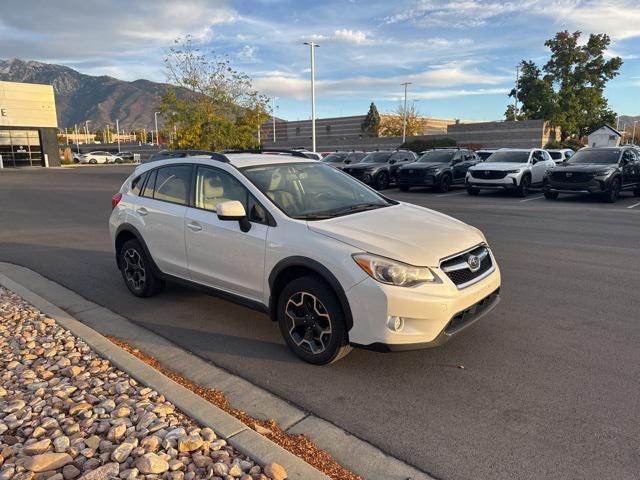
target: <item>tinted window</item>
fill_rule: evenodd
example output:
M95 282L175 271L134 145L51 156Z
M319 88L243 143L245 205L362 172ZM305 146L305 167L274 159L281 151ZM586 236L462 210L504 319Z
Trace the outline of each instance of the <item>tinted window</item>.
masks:
M585 149L579 151L573 155L569 161L570 164L616 164L620 155L620 149Z
M434 151L429 151L422 155L418 160L418 162L423 163L431 162L444 163L449 163L452 159L454 155L455 151L444 151L432 150Z
M386 163L392 154L388 152L374 152L365 156L361 162L362 163Z
M342 163L344 160L346 156L343 154L331 154L321 160L324 162L327 163Z
M562 152L549 152L550 155L553 160L559 160L563 159L563 155Z
M148 172L146 172L141 175L133 179L131 183L131 193L135 195L140 195L141 190Z
M158 169L154 188L153 198L158 200L185 205L188 203L188 194L191 177L191 166L187 165L181 165L179 166L173 166L163 167Z
M149 178L144 187L144 190L142 194L143 197L152 198L153 198L154 188L155 183L157 176L157 170L154 170L148 174Z
M485 160L492 155L493 152L476 152L477 156L482 160Z
M487 160L489 162L496 162L519 163L528 163L529 153L528 151L497 151L492 154Z
M415 159L412 153L410 152L395 152L397 153L393 153L390 157L389 160L395 160L399 161L406 160L411 160Z

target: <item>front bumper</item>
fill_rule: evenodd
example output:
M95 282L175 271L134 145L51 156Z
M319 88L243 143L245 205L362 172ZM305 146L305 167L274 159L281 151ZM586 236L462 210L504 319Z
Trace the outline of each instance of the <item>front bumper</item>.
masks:
M443 282L436 284L425 284L412 288L399 287L382 284L368 277L346 292L351 309L354 322L349 334L350 343L357 347L382 351L409 350L439 346L475 322L494 308L500 300L499 293L501 278L499 268L495 264L495 270L478 282L460 290L440 269L433 269ZM400 332L388 328L389 317L402 317L404 324Z
M473 178L470 174L465 179L465 185L469 187L473 187L485 189L501 189L506 190L517 189L519 184L519 176L515 174L510 174L503 178L493 180Z
M397 179L398 186L433 186L438 184L439 178L438 174L427 173L426 175L415 177L408 177L398 176L398 181Z
M611 182L601 178L594 178L585 182L559 182L551 179L547 184L545 191L548 191L552 193L573 193L596 194L606 192Z

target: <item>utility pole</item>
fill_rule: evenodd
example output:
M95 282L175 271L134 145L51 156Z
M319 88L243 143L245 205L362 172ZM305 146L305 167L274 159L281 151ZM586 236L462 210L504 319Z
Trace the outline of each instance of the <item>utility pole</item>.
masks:
M518 106L519 84L519 70L520 65L516 65L516 79L515 88L514 109L514 121L518 121Z
M88 144L89 142L89 132L88 125L90 122L91 121L87 120L85 122L85 131L86 137L85 135L86 141L85 143Z
M638 122L639 121L634 121L633 125L632 138L632 144L635 145L635 137L636 125Z
M77 153L80 154L79 143L78 138L78 133L77 124L74 124L75 134L76 148L77 146Z
M155 112L154 115L155 124L156 142L156 146L159 146L159 142L158 123L158 118L157 120L158 115L162 112Z
M403 117L403 128L402 143L405 143L406 138L407 110L407 91L408 85L412 84L412 82L405 82L400 85L405 87L404 88L404 96Z
M310 47L311 63L311 103L312 137L312 151L315 152L316 150L316 123L315 100L315 48L320 46L313 42L303 42Z
M116 119L116 129L118 133L117 136L118 149L118 153L122 152L121 151L120 142L119 125L119 119Z
M278 97L272 97L272 116L273 136L273 142L275 145L276 141L276 126L275 111L277 107L276 108L275 102L277 98Z

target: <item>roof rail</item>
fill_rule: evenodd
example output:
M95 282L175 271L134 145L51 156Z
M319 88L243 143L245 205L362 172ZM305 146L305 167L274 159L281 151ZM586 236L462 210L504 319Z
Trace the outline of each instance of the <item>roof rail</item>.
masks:
M214 152L213 154L212 152L211 159L214 160L219 161L225 163L230 163L230 160L225 155L220 153Z
M288 154L288 155L302 158L311 159L301 151L284 149L268 148L262 148L260 149L246 149L230 150L226 150L222 153L227 154L236 154L243 153L258 154L279 153Z

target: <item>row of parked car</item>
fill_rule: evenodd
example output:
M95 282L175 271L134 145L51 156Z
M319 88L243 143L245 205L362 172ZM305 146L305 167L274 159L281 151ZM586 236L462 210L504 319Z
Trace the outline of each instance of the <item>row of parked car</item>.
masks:
M411 187L428 187L440 192L447 192L454 185L465 186L469 195L477 195L484 189L514 191L518 196L526 197L532 188L541 188L548 199L556 199L562 193L576 193L595 194L609 202L615 202L622 191L628 190L640 197L640 147L630 145L618 147L584 148L575 153L569 149L556 150L503 148L495 150L473 150L462 148L441 148L425 151L420 156L409 150L378 151L369 153L359 152L334 152L320 160L379 190L395 185L402 191L409 191Z
M131 152L122 151L117 154L105 151L92 151L84 154L76 153L73 154L73 161L77 164L102 164L125 163L134 162L136 156Z

